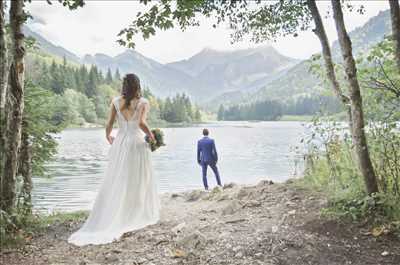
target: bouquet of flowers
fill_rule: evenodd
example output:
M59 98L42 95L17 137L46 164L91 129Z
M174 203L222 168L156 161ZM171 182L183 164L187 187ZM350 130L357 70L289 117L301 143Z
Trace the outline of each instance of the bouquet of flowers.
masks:
M149 143L152 153L153 152L159 148L159 147L164 146L165 146L164 140L164 136L163 132L159 129L157 129L159 128L151 130L151 131L154 136L155 140L151 141L150 142L150 138L147 135L145 136L145 140L148 144Z

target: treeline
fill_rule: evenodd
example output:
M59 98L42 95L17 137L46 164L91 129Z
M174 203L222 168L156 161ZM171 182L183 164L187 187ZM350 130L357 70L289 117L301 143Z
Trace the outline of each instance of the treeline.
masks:
M282 115L282 104L276 101L272 101L266 100L268 101L264 101L245 105L236 105L229 107L226 109L221 105L218 112L218 120L265 120L275 120L279 119Z
M81 125L85 123L102 123L107 117L108 107L111 99L118 93L115 87L120 87L121 77L118 69L113 75L109 69L105 77L97 67L93 65L89 67L83 65L79 66L69 65L64 57L63 64L58 64L54 61L50 64L42 60L34 60L30 63L27 75L33 86L36 86L52 92L56 95L63 96L60 104L65 106L65 110L61 116L59 116L60 122L64 122L68 125Z
M29 69L27 75L33 86L41 88L54 94L54 101L58 102L58 109L63 110L54 112L55 122L59 124L63 123L67 126L74 125L80 126L86 123L92 123L103 124L107 118L110 103L113 97L118 95L122 84L120 72L117 70L113 74L109 69L105 75L94 65L88 67L84 65L78 66L68 64L67 60L64 58L62 64L58 64L53 60L50 65L45 60L33 59L29 63ZM151 124L161 124L164 122L174 123L187 122L197 122L201 121L201 114L199 109L193 104L188 96L184 94L178 94L171 98L161 99L152 94L148 88L143 88L143 96L150 100L151 108L149 118Z
M218 120L253 120L270 121L279 120L284 115L314 115L321 112L329 114L337 113L341 111L341 107L338 101L335 97L331 96L319 95L321 96L309 96L301 97L295 100L285 103L274 100L269 100L261 101L249 104L237 105L226 107L220 105L217 116Z
M190 100L188 96L184 94L178 94L172 98L168 97L165 101L160 101L160 114L161 119L170 122L201 122L201 114L199 108L193 105Z

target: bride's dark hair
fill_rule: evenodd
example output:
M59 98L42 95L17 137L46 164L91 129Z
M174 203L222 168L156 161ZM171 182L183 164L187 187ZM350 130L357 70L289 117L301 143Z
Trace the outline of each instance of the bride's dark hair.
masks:
M123 107L125 110L125 108L129 108L131 101L135 98L139 98L141 90L140 81L136 74L130 73L131 74L126 74L124 78L123 77L122 91L121 93L124 99L125 99L125 103Z

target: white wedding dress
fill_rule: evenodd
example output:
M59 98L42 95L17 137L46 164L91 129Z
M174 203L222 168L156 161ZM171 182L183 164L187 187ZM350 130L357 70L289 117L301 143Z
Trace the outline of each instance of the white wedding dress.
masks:
M142 97L137 104L136 110L130 119L125 118L120 110L120 97L113 99L113 104L116 109L119 128L118 133L111 146L109 153L109 160L104 179L97 196L92 210L88 218L82 227L76 232L69 237L68 242L79 246L90 244L103 244L111 242L119 238L126 232L142 228L148 225L156 223L159 219L159 200L157 192L156 184L153 178L151 155L151 151L148 144L144 139L144 134L139 127L140 115L146 115L149 110L149 102Z

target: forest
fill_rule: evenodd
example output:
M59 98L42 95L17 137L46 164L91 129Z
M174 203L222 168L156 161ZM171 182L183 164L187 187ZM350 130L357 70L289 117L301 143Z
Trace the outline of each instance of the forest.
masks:
M225 107L221 104L218 111L217 116L218 120L238 121L243 120L276 121L280 119L283 115L298 115L302 116L307 115L322 115L320 114L330 115L337 114L343 111L339 101L334 96L324 96L303 96L285 103L277 100L269 100L246 104L236 105Z

